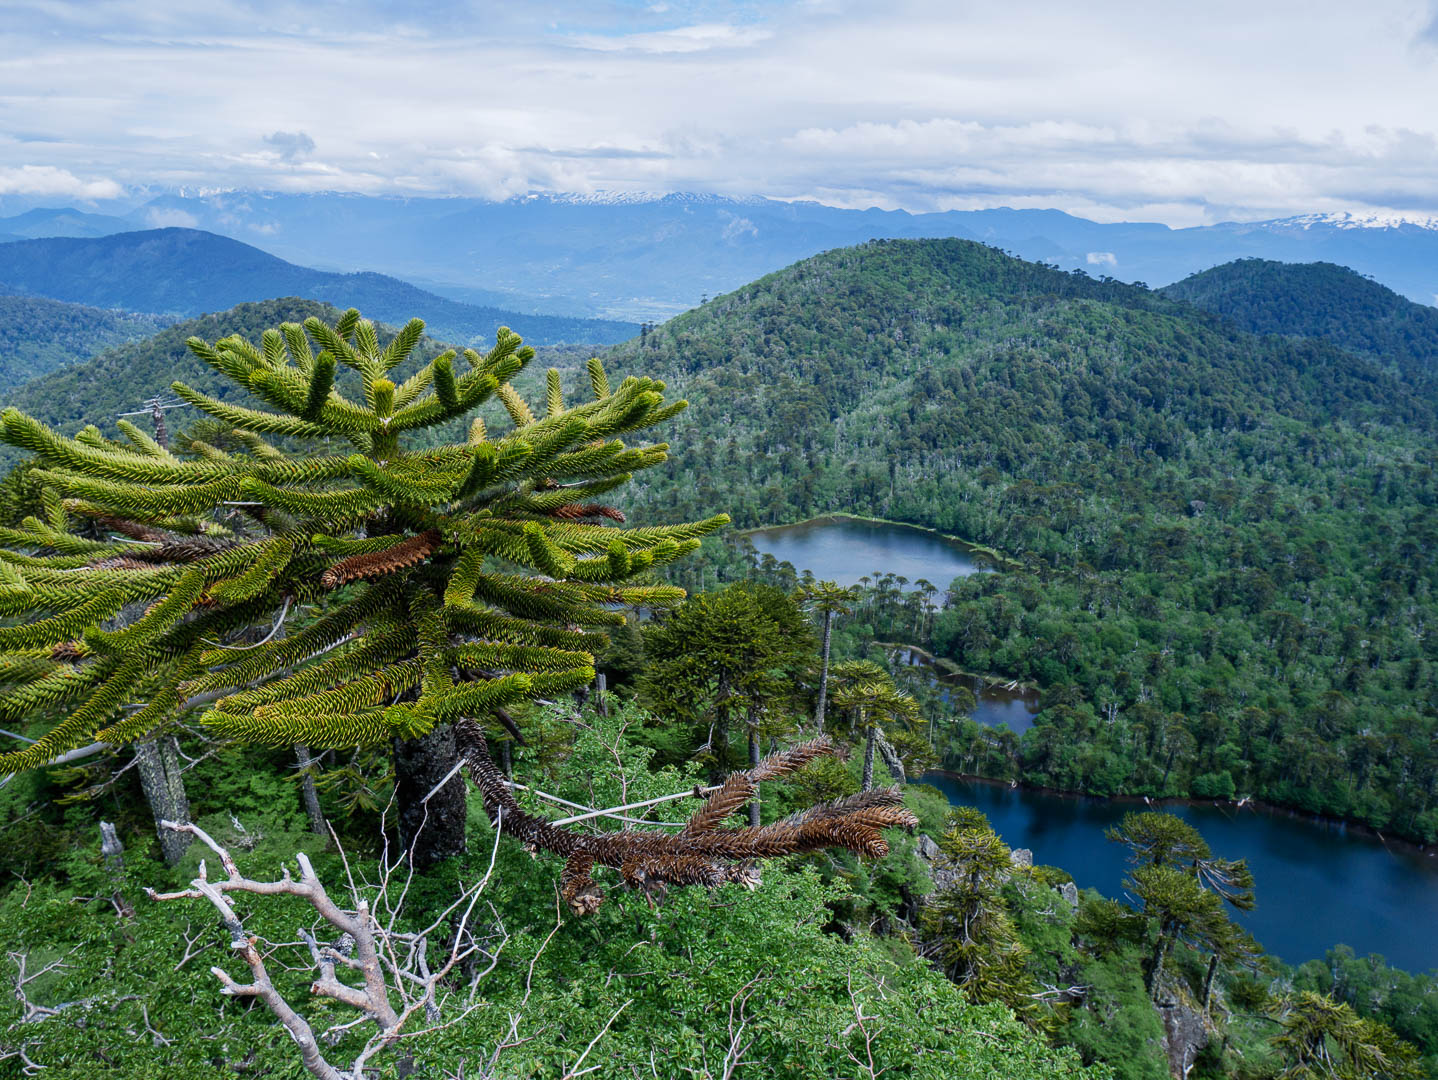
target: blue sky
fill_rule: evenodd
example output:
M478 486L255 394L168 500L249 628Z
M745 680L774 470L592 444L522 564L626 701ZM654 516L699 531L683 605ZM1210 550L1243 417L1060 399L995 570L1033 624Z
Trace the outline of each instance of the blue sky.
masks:
M0 195L55 202L116 199L145 187L199 187L505 197L534 190L702 190L920 210L1001 205L1055 207L1103 220L1155 220L1182 225L1319 210L1392 209L1438 214L1438 6L1428 0L1373 0L1367 3L1208 0L1200 5L1097 1L1028 3L812 0L785 3L625 2L538 4L327 0L313 4L276 0L4 0L7 47L0 63Z

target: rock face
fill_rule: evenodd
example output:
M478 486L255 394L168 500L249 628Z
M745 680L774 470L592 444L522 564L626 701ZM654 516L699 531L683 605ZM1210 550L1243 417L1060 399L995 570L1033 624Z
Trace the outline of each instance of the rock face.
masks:
M1032 849L1021 849L1013 849L1011 853L1011 860L1014 866L1020 868L1032 868L1034 864Z
M1077 909L1079 902L1079 893L1076 884L1072 881L1062 883L1058 890L1063 900L1067 902L1072 909Z
M1203 1013L1188 1000L1186 995L1166 995L1154 1005L1164 1028L1164 1047L1168 1060L1171 1074L1174 1080L1184 1080L1200 1052L1209 1044L1209 1034Z

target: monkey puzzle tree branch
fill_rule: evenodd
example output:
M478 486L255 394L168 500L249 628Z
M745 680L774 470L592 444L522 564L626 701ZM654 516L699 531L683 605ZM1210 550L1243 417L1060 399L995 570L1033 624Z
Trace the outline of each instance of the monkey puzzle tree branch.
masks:
M828 738L819 738L769 756L751 771L733 774L713 791L678 835L651 829L592 834L549 822L523 811L490 756L481 726L465 717L455 722L456 743L491 820L531 847L567 858L560 884L563 898L577 915L596 911L606 895L589 874L595 864L619 870L626 884L657 894L670 884L717 885L732 881L753 889L760 881L755 861L841 846L863 857L878 858L889 852L882 828L916 826L917 818L903 806L898 789L865 792L806 810L765 827L725 828L721 822L752 800L759 782L791 774L818 757L836 752Z

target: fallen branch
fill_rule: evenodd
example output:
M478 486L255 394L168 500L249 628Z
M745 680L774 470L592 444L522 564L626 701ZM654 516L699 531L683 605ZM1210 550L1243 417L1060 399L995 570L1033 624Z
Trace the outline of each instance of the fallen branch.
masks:
M243 876L230 852L195 824L164 821L160 827L193 835L215 853L226 876L211 880L204 860L190 888L168 893L146 892L154 900L205 899L219 912L233 952L249 969L249 981L241 982L217 965L210 969L226 996L255 999L269 1009L297 1045L303 1065L320 1080L363 1080L368 1074L370 1058L398 1041L440 1030L462 1019L476 1006L477 983L494 965L508 937L493 945L477 936L471 920L480 896L492 875L501 829L496 829L495 850L483 879L467 887L421 931L397 931L409 880L396 881L396 873L408 860L382 861L380 881L363 892L350 878L348 906L335 902L304 853L297 854L298 879L285 868L278 880L258 881ZM299 942L268 943L248 933L228 898L235 893L302 898L337 933L333 943L322 942L309 928L298 929ZM273 985L266 962L279 948L303 948L315 973L310 992L353 1008L360 1014L353 1022L334 1026L318 1037L307 1018ZM328 1061L320 1043L334 1044L346 1029L370 1025L375 1028L345 1070ZM460 992L449 986L454 969L479 953L489 958L489 967L475 975L457 1011L445 1009ZM441 934L450 943L437 964L431 964L430 941ZM417 1014L423 1014L424 1025L407 1030ZM180 965L196 953L191 942Z
M567 858L560 880L562 896L576 914L591 913L602 904L605 894L589 875L595 864L619 870L627 884L658 896L670 884L718 885L730 881L754 888L760 881L755 861L841 846L861 856L879 858L889 852L882 828L916 826L917 818L904 807L898 789L871 791L817 806L765 827L725 828L722 823L755 797L759 783L793 773L818 757L836 752L828 738L816 739L772 755L747 772L735 773L714 789L678 835L652 829L590 834L526 813L516 801L503 774L489 756L482 726L466 718L454 722L457 746L471 779L482 793L486 814L525 844ZM599 815L600 811L565 820L571 822ZM653 800L619 809L652 804Z

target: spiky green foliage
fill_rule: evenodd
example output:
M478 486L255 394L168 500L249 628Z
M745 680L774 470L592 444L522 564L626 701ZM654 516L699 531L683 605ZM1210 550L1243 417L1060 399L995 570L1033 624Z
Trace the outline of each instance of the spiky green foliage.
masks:
M560 693L590 681L602 627L623 624L626 606L663 607L680 601L683 591L649 582L645 571L686 555L727 517L674 526L620 527L621 512L593 500L667 458L665 444L628 447L618 439L661 422L685 404L664 402L662 382L633 376L612 387L596 360L587 374L593 400L566 406L557 372L548 375L543 409L533 411L508 382L535 354L505 327L488 353L448 351L397 381L424 329L415 319L387 343L352 309L331 326L316 318L266 331L257 345L238 336L187 342L194 354L259 400L255 407L223 401L178 382L173 392L233 431L234 453L196 442L194 460L181 459L131 424L113 441L91 427L68 439L13 408L0 413L0 439L34 455L25 483L40 492L38 510L0 531L0 716L7 725L46 716L55 722L29 746L0 756L0 773L36 767L91 741L120 742L146 737L187 709L209 705L200 718L220 735L259 745L353 746L424 734L438 723L479 715L519 699ZM410 434L451 421L497 397L513 426L493 435L477 417L464 444L410 449Z

